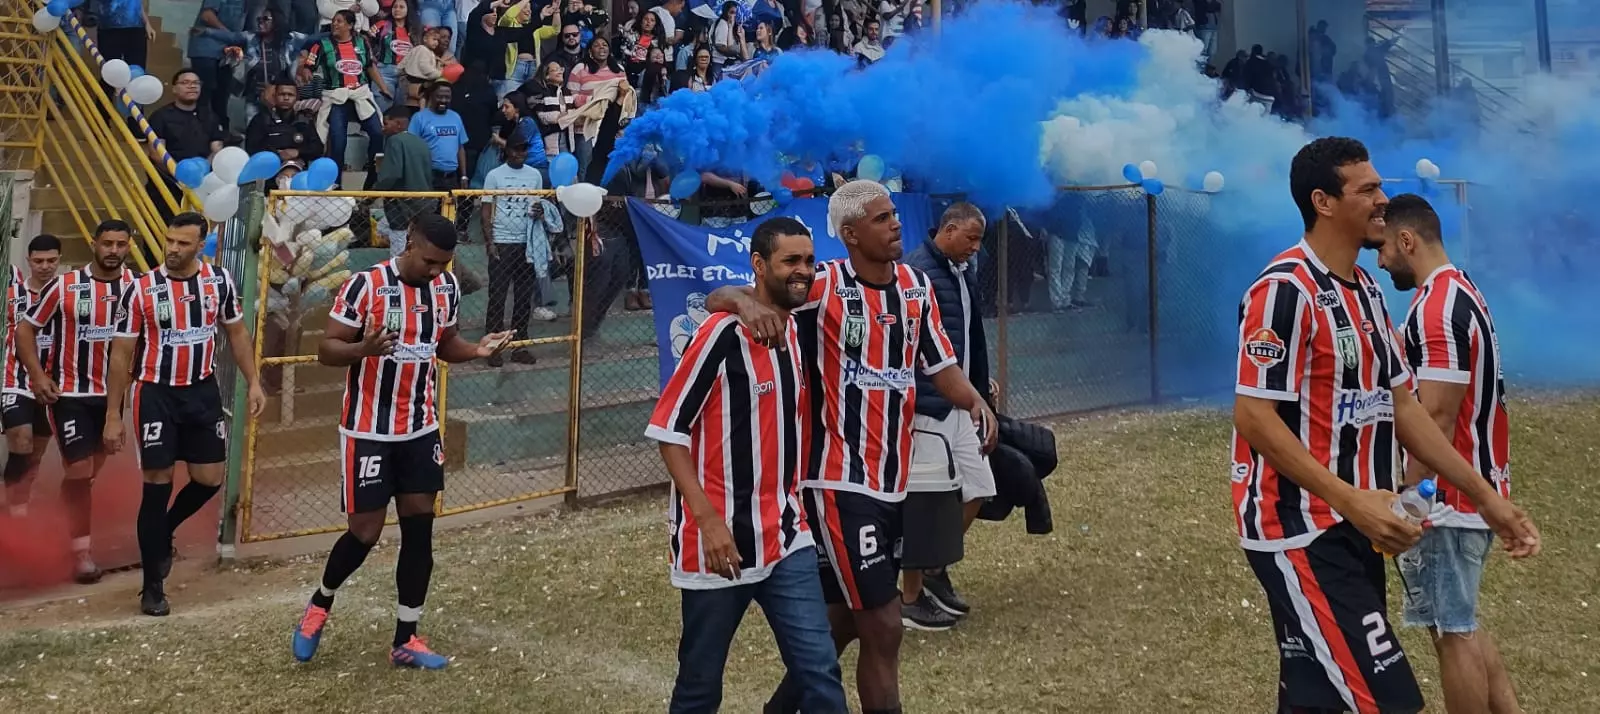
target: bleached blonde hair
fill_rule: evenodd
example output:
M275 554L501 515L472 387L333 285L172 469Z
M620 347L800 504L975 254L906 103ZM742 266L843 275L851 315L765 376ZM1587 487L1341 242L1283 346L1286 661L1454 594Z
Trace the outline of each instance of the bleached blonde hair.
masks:
M880 197L887 198L891 195L884 186L876 182L865 180L854 180L843 185L830 196L828 206L828 216L830 232L836 236L842 236L842 229L844 225L863 218L867 215L867 204Z

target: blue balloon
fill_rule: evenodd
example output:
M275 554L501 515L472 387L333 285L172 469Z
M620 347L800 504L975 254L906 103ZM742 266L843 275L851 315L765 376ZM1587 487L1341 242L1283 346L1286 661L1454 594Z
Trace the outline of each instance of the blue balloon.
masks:
M339 176L339 167L331 158L322 157L313 161L305 173L309 174L307 181L309 190L318 191L328 190L337 183Z
M244 167L240 172L237 183L242 185L259 180L266 180L275 176L281 167L281 160L275 152L269 151L261 151L249 157Z
M175 176L180 183L192 189L199 187L210 170L210 165L208 159L201 157L190 157L177 163Z
M135 79L146 74L145 70L139 65L130 65L130 78Z
M787 187L780 186L772 191L772 196L779 206L786 206L794 199L793 192Z
M1141 182L1141 186L1146 193L1153 196L1158 196L1162 194L1164 190L1164 185L1161 180L1154 178L1146 179Z
M213 230L206 238L202 248L202 252L205 257L215 259L217 255L218 245L218 234Z
M670 196L677 200L684 200L694 195L699 189L701 185L701 180L699 172L691 170L685 170L674 177L670 186Z
M311 190L309 182L310 177L307 172L303 171L294 175L290 180L289 189L299 191L306 191Z
M1132 163L1128 163L1123 167L1122 172L1123 177L1128 181L1132 183L1142 183L1143 179L1142 174L1138 166Z
M59 18L64 16L70 8L66 0L50 0L46 7L47 11L51 16Z
M884 179L886 171L885 163L882 158L874 154L867 154L861 159L856 168L857 177L864 180L873 181L880 181Z
M550 162L549 171L552 183L557 187L572 185L576 182L579 168L578 159L571 153L564 152L559 154Z

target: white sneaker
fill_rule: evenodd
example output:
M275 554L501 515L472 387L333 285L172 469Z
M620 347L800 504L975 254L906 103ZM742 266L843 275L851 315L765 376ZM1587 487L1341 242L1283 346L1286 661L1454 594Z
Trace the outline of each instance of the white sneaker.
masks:
M531 314L532 318L544 322L554 322L557 318L556 313L548 308L544 307L537 307L532 309Z

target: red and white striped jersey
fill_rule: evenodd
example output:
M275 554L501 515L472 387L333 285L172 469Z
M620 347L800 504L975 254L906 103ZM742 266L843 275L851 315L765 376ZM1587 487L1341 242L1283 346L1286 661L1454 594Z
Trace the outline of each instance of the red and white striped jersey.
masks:
M1497 339L1485 298L1466 274L1449 263L1436 270L1421 283L1405 319L1404 334L1407 361L1419 381L1449 382L1468 385L1450 438L1459 453L1504 497L1510 498L1509 428L1506 396ZM1438 480L1439 501L1452 507L1456 513L1434 521L1437 526L1487 528L1470 499L1443 479Z
M95 278L90 268L86 266L61 276L43 292L24 317L31 324L60 337L59 344L48 359L48 370L57 381L63 396L104 396L107 392L110 346L117 329L116 315L124 290L136 280L134 273L125 268L117 279L106 281Z
M33 291L28 287L25 274L13 264L10 268L11 277L6 296L4 347L4 374L0 381L0 393L32 395L27 370L17 355L16 327L19 322L39 299L42 293L49 290L55 281L47 285L40 291ZM47 362L54 342L54 331L46 327L35 334L40 359Z
M852 491L887 501L903 501L910 466L917 368L930 375L957 363L953 344L945 333L927 275L909 265L896 264L893 284L874 285L859 279L848 260L836 260L819 265L808 303L795 312L801 345L806 354L814 395L811 452L804 486Z
M713 313L700 325L657 403L646 432L649 438L689 448L699 481L713 507L728 526L741 557L739 581L727 580L706 567L700 526L674 486L669 500L671 573L673 586L690 589L713 589L757 582L767 577L781 559L814 543L797 495L798 482L804 474L809 430L808 393L800 348L791 316L787 351L769 349L754 341L732 313Z
M224 268L201 261L195 274L186 278L174 278L165 265L139 276L123 293L116 337L137 338L132 367L135 381L175 386L187 386L203 382L213 374L218 325L234 323L242 319L242 306L234 281Z
M337 292L329 318L364 331L368 329L386 329L398 335L392 354L364 358L348 368L340 430L347 436L380 441L405 440L438 429L436 394L437 367L434 359L446 333L457 324L459 309L458 279L450 272L443 272L426 286L414 286L403 282L391 259L362 272L353 274Z
M1411 389L1411 377L1399 352L1381 288L1365 270L1355 267L1355 283L1332 274L1303 241L1274 259L1249 288L1240 307L1236 394L1278 401L1277 413L1315 459L1342 480L1361 490L1394 489L1398 452L1394 423L1394 389ZM1282 475L1235 430L1232 448L1232 492L1242 547L1253 550L1272 551L1303 547L1344 518L1325 502Z

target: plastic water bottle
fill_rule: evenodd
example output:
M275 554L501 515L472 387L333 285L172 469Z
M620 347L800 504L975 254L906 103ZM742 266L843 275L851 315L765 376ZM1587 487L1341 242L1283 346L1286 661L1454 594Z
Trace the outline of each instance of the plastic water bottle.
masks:
M1434 479L1425 479L1415 487L1400 494L1399 498L1393 503L1393 510L1398 517L1414 525L1421 525L1428 516L1431 510L1433 497L1436 493L1436 485Z

